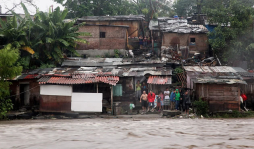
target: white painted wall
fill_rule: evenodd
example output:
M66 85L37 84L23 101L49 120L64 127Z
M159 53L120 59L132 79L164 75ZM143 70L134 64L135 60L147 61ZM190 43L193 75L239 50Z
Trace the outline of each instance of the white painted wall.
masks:
M71 110L77 112L102 112L102 102L103 94L101 93L72 93L72 99L71 106Z
M72 86L62 85L41 85L40 88L40 94L43 95L49 95L64 96L71 96L72 94Z

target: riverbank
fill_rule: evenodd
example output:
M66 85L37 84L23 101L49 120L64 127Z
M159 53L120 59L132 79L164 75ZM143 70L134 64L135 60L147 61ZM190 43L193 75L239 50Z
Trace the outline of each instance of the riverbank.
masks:
M149 119L160 118L164 118L179 119L177 118L183 119L187 119L192 118L190 119L201 118L210 118L208 119L217 118L254 118L254 113L253 111L243 112L232 111L220 112L214 113L210 115L204 115L199 116L194 113L191 113L187 115L183 112L177 111L173 111L165 110L161 112L148 112L144 114L136 114L142 112L137 112L132 114L122 115L100 114L102 113L41 113L29 111L23 112L18 112L13 111L7 114L7 116L6 120L27 119L31 119L36 120L41 119L91 119L95 118L116 119L127 119L134 118Z

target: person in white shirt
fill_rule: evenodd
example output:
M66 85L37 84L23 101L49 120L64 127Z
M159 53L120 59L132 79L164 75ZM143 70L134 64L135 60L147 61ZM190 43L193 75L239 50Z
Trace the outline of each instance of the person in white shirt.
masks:
M169 98L170 92L168 88L166 88L166 90L164 92L164 110L169 110L170 106L169 108L170 102L170 96Z

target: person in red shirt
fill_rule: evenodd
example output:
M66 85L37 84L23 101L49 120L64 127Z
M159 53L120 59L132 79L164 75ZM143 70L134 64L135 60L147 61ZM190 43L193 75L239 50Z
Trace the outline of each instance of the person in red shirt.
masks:
M149 93L148 94L148 98L147 96L149 104L148 105L148 112L150 108L151 106L151 110L153 113L154 109L154 104L155 96L155 92L154 94L152 90L151 89Z

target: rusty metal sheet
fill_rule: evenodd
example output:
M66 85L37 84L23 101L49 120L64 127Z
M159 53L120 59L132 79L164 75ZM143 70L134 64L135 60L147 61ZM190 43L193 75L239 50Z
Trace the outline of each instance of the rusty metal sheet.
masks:
M39 108L41 112L70 112L71 110L71 96L55 96L45 95L41 95L40 103L40 107Z
M150 84L161 84L159 85L168 84L172 84L171 76L150 76L148 79L147 83Z

